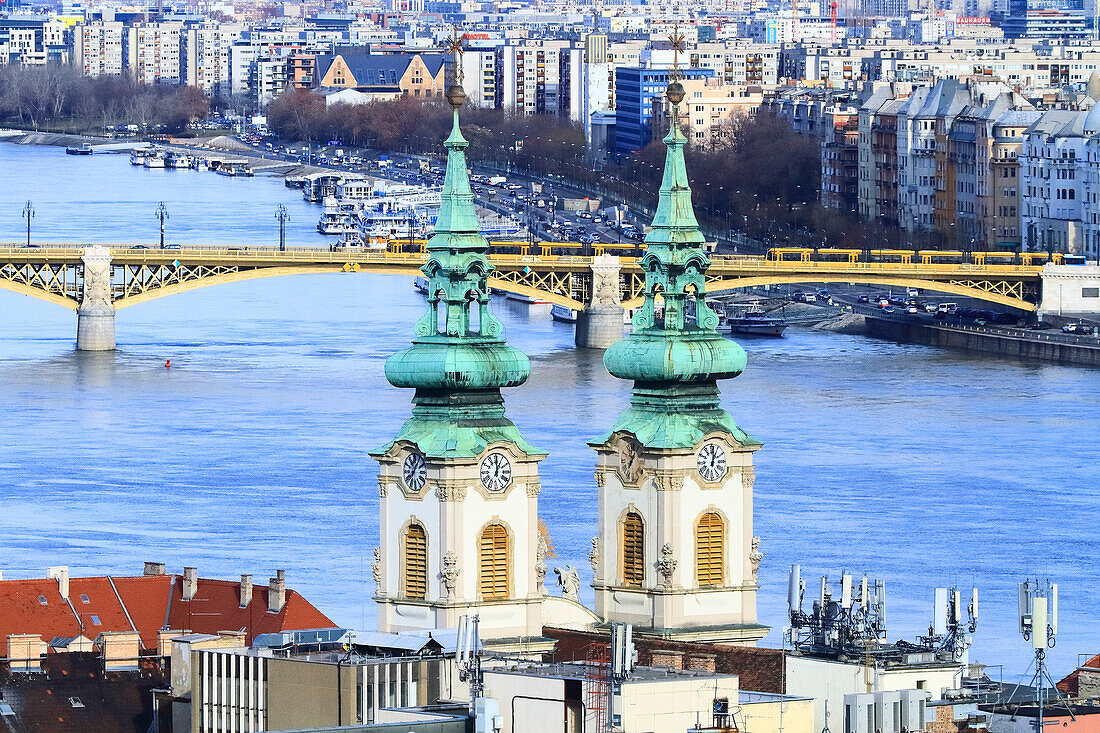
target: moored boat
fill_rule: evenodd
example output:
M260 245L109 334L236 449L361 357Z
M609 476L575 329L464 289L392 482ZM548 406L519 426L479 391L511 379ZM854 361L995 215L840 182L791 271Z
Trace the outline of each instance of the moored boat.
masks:
M568 323L576 323L578 312L565 306L557 304L553 304L551 310L551 316L553 320Z
M785 319L769 316L762 308L758 302L747 305L742 313L734 313L727 318L727 324L731 333L736 334L756 336L777 337L781 336L788 324Z
M90 155L93 153L93 149L89 143L83 143L77 146L67 146L65 152L70 155Z

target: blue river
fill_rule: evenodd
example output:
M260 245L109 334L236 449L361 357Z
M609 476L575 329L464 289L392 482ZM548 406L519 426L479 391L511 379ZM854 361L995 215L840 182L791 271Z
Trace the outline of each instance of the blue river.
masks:
M191 564L205 576L233 578L247 572L262 580L284 567L289 583L340 625L370 628L374 622L370 562L378 539L376 466L366 453L389 440L409 413L410 393L391 387L382 376L385 357L408 343L423 304L407 278L359 274L323 274L263 279L199 289L121 310L117 316L118 352L101 354L74 353L75 313L55 305L0 289L0 566L5 578L42 577L48 565L69 565L74 574L141 574L143 560L164 561L174 573ZM971 656L1013 682L1023 677L1032 653L1016 630L1016 583L1028 576L1050 577L1061 585L1060 634L1049 658L1056 675L1069 672L1081 655L1100 652L1097 511L1100 507L1100 377L1094 370L1021 363L791 327L783 339L745 341L749 368L722 388L724 404L742 427L766 444L756 456L755 523L762 542L760 618L774 629L765 643L779 646L786 621L786 576L791 563L801 563L810 596L820 573L837 582L842 569L886 580L890 638L913 638L931 623L935 586L979 587L981 616ZM275 244L277 205L289 209L288 244L324 246L314 227L320 212L276 178L231 179L204 172L134 169L124 155L66 156L61 148L2 146L0 154L0 241L19 242L26 236L23 205L33 201L32 239L41 242L156 242L156 205L165 202L169 243ZM573 349L571 328L551 321L546 310L498 300L509 340L532 357L532 379L506 394L510 415L532 443L547 449L540 506L562 565L575 565L591 600L586 552L595 529L594 453L584 444L626 406L631 387L606 373L599 353Z

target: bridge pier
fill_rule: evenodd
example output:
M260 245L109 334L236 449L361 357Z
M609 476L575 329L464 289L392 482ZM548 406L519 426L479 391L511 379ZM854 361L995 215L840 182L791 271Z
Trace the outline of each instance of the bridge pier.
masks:
M593 258L591 267L592 273L592 284L589 301L578 315L575 330L575 344L582 348L605 349L623 338L624 324L624 309L622 305L619 279L620 267L619 257L611 255L600 255Z
M115 308L112 302L111 281L111 254L109 248L102 246L88 246L82 256L83 266L83 284L80 304L77 310L77 328L76 349L82 351L108 351L116 349L115 328Z
M1043 266L1040 276L1041 280L1041 298L1038 308L1038 315L1040 319L1048 315L1054 315L1072 317L1080 315L1095 317L1100 314L1100 265L1054 265L1048 264Z

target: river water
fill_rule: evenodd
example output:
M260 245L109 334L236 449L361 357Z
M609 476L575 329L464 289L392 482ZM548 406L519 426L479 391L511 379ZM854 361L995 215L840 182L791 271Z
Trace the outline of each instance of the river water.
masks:
M366 452L387 442L408 414L410 393L390 387L382 375L385 357L408 343L423 305L408 279L376 275L323 274L265 279L199 289L119 311L117 353L74 353L75 314L57 306L0 289L0 567L6 577L43 577L46 565L69 565L74 574L140 574L142 560L164 561L175 573L192 564L208 577L267 576L285 567L290 584L342 626L373 626L371 562L378 535L375 465ZM779 646L786 609L786 574L790 563L801 563L810 591L818 574L867 573L887 581L890 637L914 637L931 623L934 586L979 586L982 611L971 660L1004 665L1005 680L1019 680L1031 656L1015 629L1016 583L1027 575L1048 575L1061 584L1061 634L1049 658L1056 673L1069 672L1080 654L1100 652L1097 511L1100 506L1100 374L1079 368L1021 363L793 328L782 339L745 341L749 368L722 388L724 405L745 429L766 444L756 456L756 532L763 537L759 617L774 628L766 643ZM324 244L314 228L319 212L276 178L230 179L205 172L133 169L124 155L66 156L61 149L1 145L0 241L26 237L20 211L28 198L35 206L31 237L37 241L154 242L159 232L154 208L165 201L169 242L275 244L277 205L289 208L288 244ZM509 413L531 442L548 450L540 506L562 564L577 566L591 601L587 552L595 527L594 455L586 446L627 403L630 385L608 376L598 354L572 348L572 328L551 322L546 311L498 300L509 340L533 358L530 382L507 393Z

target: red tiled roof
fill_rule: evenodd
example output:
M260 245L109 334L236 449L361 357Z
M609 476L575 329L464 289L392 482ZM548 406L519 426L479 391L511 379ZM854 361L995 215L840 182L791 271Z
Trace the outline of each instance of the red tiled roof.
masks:
M268 614L268 586L255 585L252 600L247 608L240 608L239 582L199 578L194 599L183 601L181 575L156 575L152 576L72 578L70 582L69 604L61 598L57 582L51 579L17 580L0 581L0 656L7 656L8 636L15 634L37 634L47 643L54 637L69 637L81 634L91 639L106 631L139 631L143 648L156 649L157 631L163 628L213 634L225 630L245 630L247 644L258 634L297 629L330 628L336 625L298 593L288 589L282 611ZM40 603L39 596L46 597L46 606Z
M1080 667L1055 684L1056 688L1064 694L1074 697L1078 696L1079 688ZM1100 655L1096 655L1080 666L1100 669Z

